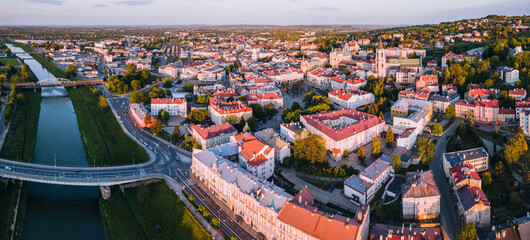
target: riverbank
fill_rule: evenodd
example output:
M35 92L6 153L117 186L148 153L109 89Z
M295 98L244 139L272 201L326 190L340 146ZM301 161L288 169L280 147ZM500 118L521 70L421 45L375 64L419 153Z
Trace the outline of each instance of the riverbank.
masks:
M186 207L169 188L163 180L146 186L141 186L133 188L125 188L123 194L118 187L112 187L112 197L108 200L100 199L100 210L108 240L117 239L211 239L210 234L202 226Z
M87 158L91 166L112 166L146 162L150 159L144 148L127 136L110 109L102 110L98 105L99 97L99 93L93 93L91 87L80 87L76 88L71 88L67 89L75 110L81 135Z
M40 92L26 91L21 91L24 95L24 103L18 104L12 120L14 124L11 124L3 146L0 152L0 158L17 160L27 162L33 162L34 156L40 109L41 97ZM11 239L11 226L15 217L14 213L16 208L16 222L14 228L14 235L13 239L20 239L26 210L27 184L19 181L11 181L0 185L0 216L5 216L0 219L0 239Z

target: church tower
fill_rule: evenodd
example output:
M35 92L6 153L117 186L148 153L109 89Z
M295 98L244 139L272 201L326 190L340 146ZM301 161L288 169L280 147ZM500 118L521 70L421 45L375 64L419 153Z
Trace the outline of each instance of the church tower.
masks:
M382 77L386 77L386 61L385 52L381 39L380 39L378 48L377 48L376 52L376 56L375 60L376 64L377 77L381 78Z

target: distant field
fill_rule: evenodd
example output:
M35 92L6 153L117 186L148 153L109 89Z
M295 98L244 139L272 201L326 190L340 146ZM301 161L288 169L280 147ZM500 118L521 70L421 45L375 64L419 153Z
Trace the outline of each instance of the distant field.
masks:
M120 239L211 239L210 235L207 231L197 220L193 215L169 188L163 180L146 186L125 189L125 197L117 187L112 189L112 197L108 200L100 199L100 209L108 240Z
M75 89L73 88L68 89L69 96L73 104L76 113L87 158L93 166L95 157L95 166L106 166L125 165L135 163L147 162L150 158L144 148L143 148L129 137L120 126L111 110L103 111L98 107L99 95L91 92L92 87L79 87Z

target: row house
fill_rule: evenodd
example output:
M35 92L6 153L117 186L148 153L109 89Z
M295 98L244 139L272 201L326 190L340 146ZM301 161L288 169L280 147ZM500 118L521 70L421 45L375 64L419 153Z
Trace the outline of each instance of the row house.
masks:
M263 74L267 77L271 79L278 85L284 83L288 83L303 80L304 76L303 72L293 67L290 67L285 69L281 69L269 70L263 71Z
M281 92L267 92L269 93L253 94L246 95L246 99L249 105L250 104L258 104L262 106L264 106L270 103L274 105L276 109L284 108L283 107L283 98L281 94Z
M419 100L428 101L429 100L430 92L418 92L402 90L398 93L398 99L405 99L403 98L410 99L415 99Z
M362 204L366 204L372 200L375 194L380 188L384 186L385 182L392 176L392 167L390 163L391 159L386 161L378 158L364 170L357 175L353 175L347 179L344 183L344 194L349 198L355 202ZM382 157L388 157L383 155Z
M329 214L318 209L314 201L314 195L305 187L294 197L275 185L253 175L239 165L216 155L212 151L195 149L192 155L192 162L191 171L210 191L233 211L235 215L251 226L255 230L269 239L289 240L296 239L306 239L313 240L320 239L327 240L335 239L342 240L367 239L369 228L369 206L360 206L353 220L337 214Z
M347 150L351 152L363 145L371 142L373 137L378 136L384 129L384 121L377 116L351 109L343 109L334 111L302 116L301 117L300 121L309 132L322 136L326 143L326 148L333 153L335 159L337 160L341 157L343 152Z
M210 98L210 103L208 107L209 116L215 124L219 124L230 121L239 121L242 117L247 121L252 115L252 108L248 106L246 102L241 101L237 100L236 101L226 102L215 97Z
M403 219L416 220L420 220L437 219L440 215L440 204L441 194L436 184L432 170L422 172L407 172L406 177L406 183L402 187L401 191L402 195L402 203Z
M455 104L456 117L466 118L470 114L472 114L473 118L478 121L487 122L495 122L499 121L498 114L499 116L499 104L498 100L479 100L475 103L471 103L466 101L461 100Z
M153 98L155 99L151 99L151 116L158 116L159 112L162 110L164 110L168 112L170 116L175 116L186 117L187 115L187 102L185 98Z
M317 68L307 73L307 77L308 83L312 84L313 85L326 88L330 88L331 86L331 78L335 76L332 69L328 68Z
M343 89L345 88L340 88L333 91L328 92L328 96L331 101L336 104L344 108L356 109L357 108L365 105L374 102L375 98L373 94L359 89L349 88Z
M222 123L224 124L215 125L208 127L203 127L199 125L189 124L187 128L191 135L204 149L213 147L222 144L229 142L231 136L235 136L237 133L237 129L228 123Z
M395 74L396 83L405 84L412 84L416 83L416 80L419 75L420 77L420 74L416 71L412 69L399 69Z

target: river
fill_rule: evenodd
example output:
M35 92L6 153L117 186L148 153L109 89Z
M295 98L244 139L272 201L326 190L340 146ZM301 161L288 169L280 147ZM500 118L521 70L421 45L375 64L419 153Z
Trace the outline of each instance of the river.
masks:
M51 239L85 239L89 240L98 239L106 239L100 215L98 201L100 195L98 187L84 187L43 184L29 182L28 186L27 207L22 234L22 239L40 239L44 240ZM66 91L62 86L52 88L44 88L41 93L43 97L41 102L34 163L41 164L63 166L89 166L85 155L78 126L77 120L72 103L68 97ZM55 77L20 48L7 44L11 50L24 60L39 80Z

